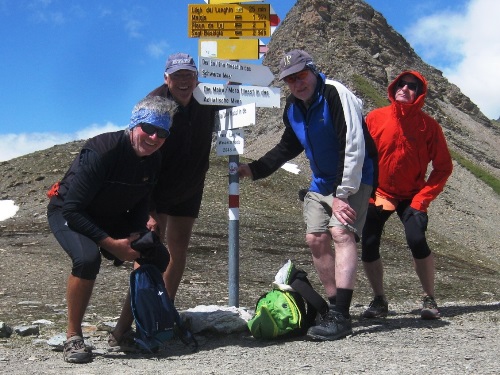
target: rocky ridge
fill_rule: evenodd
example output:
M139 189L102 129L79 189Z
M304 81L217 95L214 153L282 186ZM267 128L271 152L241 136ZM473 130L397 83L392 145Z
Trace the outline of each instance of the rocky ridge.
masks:
M307 50L314 58L317 66L327 77L340 81L363 99L365 113L376 107L387 104L387 86L402 70L412 69L420 71L429 82L429 90L424 110L433 116L442 126L451 149L480 165L500 179L500 127L484 116L476 105L453 84L448 81L439 70L424 62L402 36L389 25L383 16L362 0L297 0L296 4L287 15L280 26L275 32L269 45L269 50L263 62L278 76L279 60L285 52L295 48ZM264 133L269 136L269 144L275 143L281 131L281 109L276 109L260 110L259 127L252 129L257 143ZM282 105L288 92L278 80L272 84L282 88ZM249 157L258 156L252 143L249 148ZM250 134L248 142L253 143Z

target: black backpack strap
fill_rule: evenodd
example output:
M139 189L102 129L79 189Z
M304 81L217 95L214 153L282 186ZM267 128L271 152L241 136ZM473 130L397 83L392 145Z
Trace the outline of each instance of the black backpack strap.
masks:
M327 312L329 308L327 303L313 288L310 283L300 279L295 279L290 286L302 296L309 304L313 306L318 313L323 314Z
M307 309L306 320L309 326L314 325L317 313L323 314L327 312L329 309L328 303L323 299L319 293L315 291L307 277L307 273L304 271L294 267L290 275L289 279L291 287L304 298L307 303Z
M187 347L191 349L192 352L196 352L198 349L198 343L194 335L191 330L190 325L185 323L182 319L178 311L175 306L174 301L169 298L168 293L165 288L166 296L170 301L172 308L172 313L174 317L175 323L174 330L175 334Z
M175 331L178 338L188 347L195 353L198 349L198 343L195 337L190 328L186 326L182 320L177 310L175 308L175 316L176 324Z

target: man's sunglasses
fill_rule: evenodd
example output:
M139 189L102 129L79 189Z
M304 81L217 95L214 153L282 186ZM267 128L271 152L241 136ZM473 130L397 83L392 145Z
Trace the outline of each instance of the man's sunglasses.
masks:
M292 84L299 80L303 81L307 76L309 69L305 69L294 74L287 76L283 78L283 81L288 84Z
M184 80L193 79L197 77L197 72L192 71L189 71L185 72L176 72L169 74L170 77L175 80Z
M397 85L398 88L404 88L406 85L410 91L416 91L418 87L418 83L414 82L410 82L402 80L399 80L398 84Z
M148 123L142 123L138 126L140 126L142 131L148 135L152 135L156 133L158 138L166 138L169 136L170 132L167 130L153 125Z

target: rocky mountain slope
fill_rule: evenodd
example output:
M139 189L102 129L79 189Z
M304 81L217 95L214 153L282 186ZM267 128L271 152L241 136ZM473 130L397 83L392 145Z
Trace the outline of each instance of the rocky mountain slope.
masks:
M402 70L413 69L422 72L429 83L429 91L424 110L437 119L443 127L450 148L486 169L500 179L500 129L498 123L494 124L482 114L476 105L453 84L449 83L439 70L425 63L415 52L405 39L389 25L383 16L362 0L298 0L273 35L263 64L268 66L277 76L280 58L285 52L295 48L307 50L314 58L317 66L330 78L340 81L363 99L365 113L378 106L387 105L387 86ZM257 144L261 143L264 133L272 145L280 133L281 111L277 109L260 110L260 127L252 130ZM254 145L250 136L249 156L258 157L260 152L254 152L254 148L259 149L258 145ZM276 81L272 84L282 88L282 104L287 93L281 82Z

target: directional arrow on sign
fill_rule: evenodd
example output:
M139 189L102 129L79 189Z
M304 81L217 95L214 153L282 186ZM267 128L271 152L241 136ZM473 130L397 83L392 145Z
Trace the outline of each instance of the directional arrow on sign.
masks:
M205 83L200 83L194 91L193 96L200 104L207 105L230 106L236 106L254 103L257 107L280 108L280 89L276 87L244 86L240 85L229 85Z
M274 80L274 75L267 66L254 64L246 64L233 61L216 59L204 57L199 57L199 73L201 77L206 78L220 79L233 82L244 83L261 86L267 86Z
M221 59L238 60L257 60L262 57L262 50L261 49L263 44L265 43L258 39L234 39L236 38L226 39L221 38L215 39L208 39L200 38L198 44L199 48L198 51L200 56L205 57Z
M255 103L251 103L246 105L234 107L218 111L215 117L215 124L218 130L230 130L255 125L256 114L255 107L256 109Z

